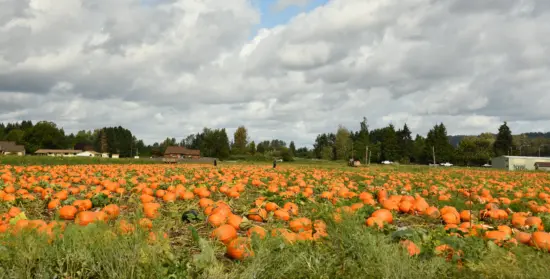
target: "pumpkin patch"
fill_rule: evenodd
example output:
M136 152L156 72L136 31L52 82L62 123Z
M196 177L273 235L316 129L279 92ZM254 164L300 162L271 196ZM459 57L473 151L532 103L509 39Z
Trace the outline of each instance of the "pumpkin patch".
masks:
M304 245L331 246L338 237L340 227L351 226L356 233L378 235L412 260L429 257L441 257L458 268L465 268L493 246L513 252L514 247L522 247L533 253L548 253L550 246L550 176L540 173L511 173L483 170L422 170L363 168L350 170L296 166L269 168L262 166L237 165L217 168L191 165L88 165L84 166L0 166L0 239L28 231L47 236L50 243L61 240L66 229L82 230L89 226L107 226L110 237L127 237L144 232L150 245L165 241L170 249L189 249L192 254L197 249L189 248L194 239L202 239L219 248L218 255L230 262L254 261L259 244L279 239L283 248ZM485 245L475 249L465 244L471 242Z

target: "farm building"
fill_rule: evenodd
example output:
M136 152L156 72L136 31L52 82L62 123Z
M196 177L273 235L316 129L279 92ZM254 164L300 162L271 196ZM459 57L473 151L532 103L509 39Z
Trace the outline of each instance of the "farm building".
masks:
M538 170L546 171L550 171L550 162L538 162L536 163L535 164L535 169Z
M77 154L82 153L82 150L70 150L52 149L40 149L35 152L36 155L50 156L69 157L73 157Z
M494 168L512 170L536 170L536 163L550 163L550 158L546 157L539 157L517 156L501 156L499 157L492 158L492 167Z
M177 146L169 146L164 153L164 157L167 158L175 158L179 159L186 158L199 159L200 157L200 150L186 149L188 148Z
M77 157L99 157L100 155L100 153L93 151L86 151L76 154Z
M17 145L15 142L7 141L0 141L0 155L11 155L24 156L26 153L25 147L21 145Z

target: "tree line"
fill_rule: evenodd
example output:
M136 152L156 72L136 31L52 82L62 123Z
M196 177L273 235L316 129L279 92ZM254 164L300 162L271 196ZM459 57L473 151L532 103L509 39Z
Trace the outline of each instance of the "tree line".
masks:
M147 145L143 141L136 138L131 131L120 126L116 127L107 127L91 130L82 130L75 133L66 134L63 128L57 126L54 122L42 121L35 123L31 121L24 121L13 123L0 123L0 141L12 141L25 146L27 153L32 154L40 149L60 149L91 150L103 153L117 154L121 157L127 157L140 156L144 157L155 156L162 156L168 146L180 146L201 151L201 157L214 157L226 160L232 156L254 156L260 159L279 157L289 161L295 156L290 153L296 151L293 141L288 148L286 142L276 139L269 141L262 141L257 144L249 139L247 129L243 126L239 127L233 135L233 141L229 139L226 129L217 129L205 128L200 132L190 135L178 142L173 138L167 138L163 141Z
M446 127L443 123L438 123L424 136L417 134L413 139L412 134L406 123L401 129L391 124L385 127L369 130L367 119L363 118L357 131L350 130L340 125L335 133L327 133L319 134L315 140L314 146L310 156L314 158L329 160L346 160L352 158L356 160L375 162L389 161L404 163L424 164L448 162L461 165L482 165L490 162L491 157L505 155L546 156L550 154L550 133L527 133L514 136L506 122L502 124L496 134L485 133L475 136L460 136L455 146L451 143L454 137L448 135Z
M390 124L383 128L369 129L366 117L359 122L358 130L354 131L340 125L334 133L324 133L317 136L312 148L303 147L297 148L292 140L288 145L284 140L275 139L256 142L249 139L247 127L239 126L230 139L225 128L217 129L205 128L196 134L192 134L178 141L174 138L167 138L163 141L148 145L134 136L131 131L121 126L79 131L75 134L66 134L64 130L53 122L43 121L35 123L28 121L14 123L0 124L0 140L12 141L25 146L27 152L32 154L39 149L67 149L92 150L114 154L118 154L122 157L143 156L162 156L168 146L180 146L201 151L201 156L206 157L265 160L275 158L291 161L294 157L331 160L347 160L351 158L365 162L369 161L375 163L387 160L393 162L423 164L448 162L463 165L481 165L489 162L491 157L505 155L545 156L550 155L550 133L527 133L514 136L505 121L496 134L486 133L475 136L448 136L444 123L438 123L424 136L417 134L413 137L410 129L405 123L401 128Z

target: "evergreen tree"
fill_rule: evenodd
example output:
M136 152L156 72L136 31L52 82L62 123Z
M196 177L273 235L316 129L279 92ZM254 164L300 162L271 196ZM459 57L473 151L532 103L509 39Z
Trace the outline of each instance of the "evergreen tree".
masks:
M381 154L382 160L396 161L400 159L399 146L397 138L397 134L393 125L391 123L389 126L383 129L383 132L381 144Z
M434 128L430 130L427 136L424 150L424 154L425 158L428 158L428 162L433 163L433 151L435 149L436 163L449 162L453 162L454 156L454 148L451 144L447 135L446 127L442 123L434 126Z
M496 156L508 155L513 146L513 140L512 133L506 122L504 122L499 128L498 135L497 133L496 139L493 145L493 152L494 152Z
M289 150L292 156L295 156L296 152L296 149L294 141L291 141L289 145Z
M411 161L417 164L424 164L428 163L427 159L424 154L425 146L425 139L421 136L417 134L414 141L413 146L412 159Z
M262 142L258 143L258 144L256 148L256 151L259 153L264 154L265 150L266 152L266 147L264 143Z
M5 125L2 123L0 123L0 141L4 140L6 134L5 131Z
M397 132L398 142L400 154L400 160L405 163L406 163L410 162L413 155L414 144L412 139L411 132L408 127L405 123L403 128Z
M250 154L255 155L256 151L256 145L254 141L251 141L248 147L248 149L250 153Z
M354 133L352 133L352 137L354 145L355 153L356 158L363 160L365 160L367 155L366 152L367 147L369 144L369 134L367 120L364 116L362 121L360 123L360 130Z

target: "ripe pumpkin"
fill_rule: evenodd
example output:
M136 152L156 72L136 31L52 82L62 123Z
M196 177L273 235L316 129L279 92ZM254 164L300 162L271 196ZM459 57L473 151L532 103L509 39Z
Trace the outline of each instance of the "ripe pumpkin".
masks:
M162 198L164 202L175 202L177 198L176 194L171 192L167 192Z
M371 218L372 217L379 219L384 222L389 223L391 224L393 221L393 216L391 212L387 209L378 209L371 214Z
M58 208L61 204L61 201L58 199L54 199L50 200L50 201L47 206L49 210L53 210Z
M223 216L224 215L217 213L219 214L213 214L208 217L208 222L210 225L214 227L218 227L226 223L227 219L227 217Z
M247 230L247 236L252 237L253 234L258 236L258 237L262 239L266 237L267 232L263 227L259 226L254 226Z
M271 202L267 202L269 203L266 203L265 208L268 212L272 212L277 210L280 207L275 203Z
M242 217L238 215L232 214L231 213L227 219L227 224L232 226L233 227L237 230L240 228L240 224L242 223Z
M426 215L430 217L431 218L439 218L441 214L437 207L431 206L429 207L428 207L424 213Z
M18 207L11 207L8 212L8 215L12 217L12 218L17 216L18 215L22 212Z
M152 221L150 219L146 218L141 218L139 222L140 227L146 230L148 230L152 229L153 225Z
M443 221L447 224L459 224L460 222L460 216L455 212L448 212L442 215L442 217Z
M115 219L119 216L120 212L120 209L118 205L114 204L110 204L106 206L101 210L104 212L108 215L109 219Z
M412 209L413 204L408 200L404 200L399 203L399 211L405 213L409 213Z
M540 249L550 252L550 233L537 231L532 234L531 241L531 245Z
M495 241L496 243L500 243L507 240L509 237L509 236L506 232L500 231L488 231L486 232L485 233L485 238Z
M232 226L227 224L224 224L212 231L211 236L212 238L216 238L217 239L225 244L229 243L233 239L237 238L237 233L236 229Z
M125 220L121 220L119 224L119 229L122 235L123 234L129 234L135 231L135 226L127 221Z
M378 226L379 229L382 229L384 226L384 221L382 219L375 217L368 217L366 221L366 225L370 227Z
M289 225L291 230L294 232L308 231L312 229L312 223L310 219L306 218L300 218L290 221Z
M96 221L96 214L95 212L87 211L82 211L77 214L75 219L75 223L81 226L85 226Z
M460 212L460 219L464 222L470 221L471 219L471 211L469 210L464 210Z
M78 211L76 207L74 206L67 205L62 207L61 208L59 211L60 218L64 219L65 220L74 220L75 216Z
M525 219L525 225L531 227L535 227L539 230L541 229L542 225L542 221L540 217L534 216L530 216Z
M298 215L299 206L292 202L288 202L284 204L283 209L288 212L290 212L288 213L295 216Z
M264 222L267 217L267 211L261 208L252 208L254 209L250 209L247 217L248 219L253 220L259 222Z
M159 216L158 209L161 207L160 204L156 203L144 203L143 206L144 213L146 217L150 219L154 219L158 217Z
M281 210L276 210L274 213L274 215L275 219L283 221L288 221L290 219L290 215L287 211Z
M531 237L532 237L530 233L528 233L520 231L515 231L514 234L514 238L520 243L525 244L529 244L531 241Z
M251 248L250 241L248 238L243 237L239 237L237 238L232 240L227 244L226 249L226 254L229 258L237 260L241 260L245 259L254 255L254 253Z
M419 247L413 242L409 240L402 240L400 243L407 251L409 255L410 256L414 256L419 255L421 251Z

